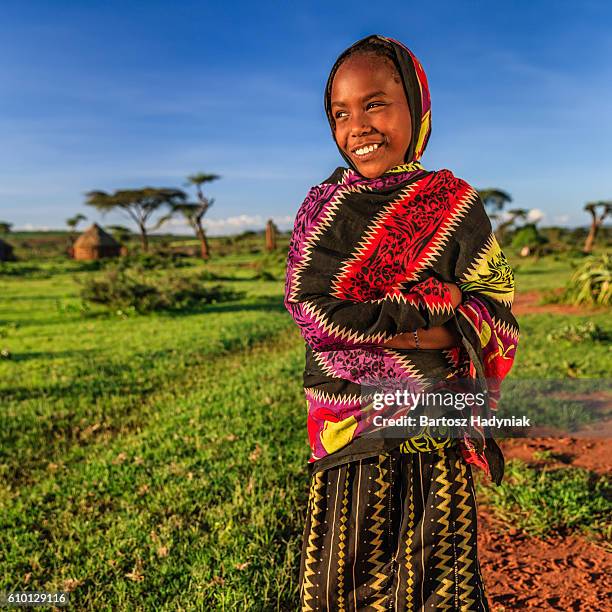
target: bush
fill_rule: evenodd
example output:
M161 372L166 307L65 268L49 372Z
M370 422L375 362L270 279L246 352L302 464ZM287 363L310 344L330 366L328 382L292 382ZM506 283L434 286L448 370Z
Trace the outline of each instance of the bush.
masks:
M174 268L184 267L192 265L182 254L174 253L142 253L125 256L115 260L109 260L107 268L115 268L119 270L135 269L146 270L152 270Z
M514 234L511 245L514 249L519 250L526 246L533 249L549 241L539 233L535 224L531 223L532 224L527 224L518 229Z
M594 341L607 342L611 339L609 333L591 321L576 323L568 323L550 332L547 336L548 340L554 341L560 339L569 340L573 342Z
M603 305L610 305L612 298L611 282L612 278L612 258L608 253L596 256L588 256L581 265L577 268L560 297L563 302L572 304Z
M236 292L219 284L210 286L204 285L199 277L194 277L171 275L148 279L137 275L132 270L111 269L100 278L88 278L84 280L77 280L82 286L81 297L84 301L104 305L115 311L145 313L166 310L183 310L197 307L201 305L233 300L243 297L244 292Z

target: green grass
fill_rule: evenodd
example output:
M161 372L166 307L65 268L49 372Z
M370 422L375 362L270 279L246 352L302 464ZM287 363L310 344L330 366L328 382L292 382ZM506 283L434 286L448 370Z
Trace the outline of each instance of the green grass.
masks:
M0 550L0 590L73 588L73 609L147 610L151 609L258 610L288 610L297 609L297 576L300 541L308 487L306 465L308 454L305 407L302 390L303 340L282 304L282 258L237 254L192 265L194 272L205 268L221 277L228 287L247 293L243 299L178 314L118 316L98 307L83 313L74 276L97 273L70 261L34 262L35 271L0 277L0 348L7 351L11 359L0 359ZM587 336L582 343L559 337L552 352L546 335L556 326L592 320L609 332L608 317L521 316L522 337L512 377L533 378L605 377L610 375L610 352L605 344ZM556 529L583 529L581 476L560 481L558 500L565 489L579 492L560 520L554 514ZM547 259L517 273L518 284L538 278L546 285L563 284L565 271L553 261L553 279L545 273ZM535 506L540 485L536 477L525 476L531 496L519 499ZM511 493L490 503L511 515ZM255 278L263 269L273 272L274 282ZM600 504L601 489L588 504ZM544 517L534 524L547 529Z
M496 516L513 528L519 528L531 535L541 536L552 533L565 534L579 530L597 538L611 539L612 533L610 517L612 511L612 488L608 479L577 468L564 468L552 470L535 469L516 459L507 464L504 480L500 487L488 486L481 488L483 497L492 507Z
M578 260L575 261L564 257L547 257L544 259L537 259L533 257L523 258L515 256L510 256L510 262L515 273L516 287L517 292L538 291L545 291L557 288L562 287L573 271Z

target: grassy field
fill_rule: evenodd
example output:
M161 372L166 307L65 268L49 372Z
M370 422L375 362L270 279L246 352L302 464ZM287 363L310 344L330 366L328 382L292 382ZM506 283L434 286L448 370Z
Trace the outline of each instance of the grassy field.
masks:
M83 310L76 278L97 273L71 261L16 265L0 279L0 386L0 529L4 537L0 552L0 591L70 589L74 609L148 610L153 609L292 610L297 608L297 563L308 486L305 465L308 455L304 401L301 385L304 351L302 339L282 304L282 267L276 262L263 277L249 254L213 259L206 267L245 297L235 301L208 305L196 311L142 316L112 313L99 306ZM609 377L612 367L607 342L558 340L552 353L548 333L557 326L592 321L611 333L609 312L591 316L537 314L521 316L522 336L513 378ZM527 531L545 534L547 529L580 529L585 520L583 504L586 475L573 475L558 486L547 485L521 465L511 469L509 482L488 498L501 515L527 503L536 508L519 524ZM519 290L550 289L563 284L571 269L570 263L549 259L521 263L516 277ZM575 502L547 522L547 504L558 506L568 494ZM606 510L603 485L590 495L595 512Z

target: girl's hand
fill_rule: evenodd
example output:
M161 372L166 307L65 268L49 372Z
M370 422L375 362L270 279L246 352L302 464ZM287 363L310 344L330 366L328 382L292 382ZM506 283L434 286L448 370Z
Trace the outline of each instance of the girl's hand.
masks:
M427 349L446 349L458 346L460 342L455 330L449 326L440 326L427 329L418 329L419 344L420 348ZM416 344L413 332L407 332L396 336L382 345L386 347L405 349L416 349ZM445 284L451 295L451 303L454 310L462 303L462 293L459 287L455 283L446 282Z
M454 310L455 310L462 301L462 292L456 284L452 283L445 282L444 284L450 292L451 296L451 302Z

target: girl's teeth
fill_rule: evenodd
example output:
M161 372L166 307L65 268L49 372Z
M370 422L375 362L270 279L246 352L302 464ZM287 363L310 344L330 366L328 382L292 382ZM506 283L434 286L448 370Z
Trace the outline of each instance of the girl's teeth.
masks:
M367 147L362 148L355 151L357 155L363 155L367 153L371 152L377 149L379 145L378 144L374 144Z

